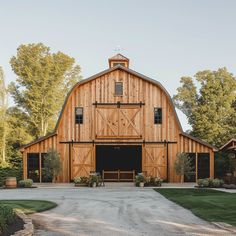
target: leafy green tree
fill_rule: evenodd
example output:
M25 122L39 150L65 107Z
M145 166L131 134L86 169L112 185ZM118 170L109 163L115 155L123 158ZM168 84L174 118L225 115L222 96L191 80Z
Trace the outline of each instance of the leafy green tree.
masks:
M187 116L189 124L192 126L191 134L204 140L216 146L221 146L226 141L234 136L236 132L236 82L235 77L224 68L221 68L216 71L207 70L198 72L193 78L187 77L182 77L180 81L182 86L177 89L177 93L173 98L175 105Z
M185 153L177 153L176 159L174 165L174 167L176 174L181 176L181 183L185 182L184 181L184 176L188 177L190 175L193 168L189 155Z
M8 126L8 130L6 140L7 149L6 147L6 153L8 157L9 164L13 167L21 167L22 159L22 155L19 149L22 145L30 142L34 139L33 138L28 132L31 128L29 122L28 124L27 116L23 111L16 107L10 107L9 109L8 107L6 119Z
M6 145L7 127L6 117L7 105L7 89L5 85L5 81L4 74L2 67L0 67L0 166L7 166L6 149Z
M55 149L49 149L45 157L44 162L44 173L47 173L47 175L52 177L52 181L55 182L56 178L60 173L62 168L61 166L60 155Z
M24 113L31 128L31 135L38 137L46 135L49 132L53 130L58 115L68 91L73 85L81 79L79 66L75 64L75 60L62 52L52 53L49 48L41 43L36 44L21 45L17 50L17 55L12 57L10 61L11 66L17 77L16 83L10 83L10 91L15 103Z

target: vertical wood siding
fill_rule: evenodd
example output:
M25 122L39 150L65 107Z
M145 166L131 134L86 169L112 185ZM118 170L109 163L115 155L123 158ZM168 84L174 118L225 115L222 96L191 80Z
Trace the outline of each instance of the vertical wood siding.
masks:
M101 128L103 129L101 135L104 139L104 142L116 142L118 137L120 142L143 140L147 142L166 141L178 142L177 143L168 145L169 181L174 182L179 181L179 177L174 173L174 161L178 152L205 152L210 153L210 162L211 176L213 176L214 163L213 150L207 146L181 134L181 130L174 110L168 95L161 87L121 69L117 69L88 82L80 85L74 88L67 101L55 134L24 149L23 153L24 171L24 178L27 178L27 153L34 152L44 153L51 147L56 148L61 155L63 169L59 181L64 182L70 181L69 173L70 161L74 161L69 159L69 144L60 144L60 141L93 141L101 141L100 137L96 136ZM161 173L161 177L166 178L167 168L167 147L160 148L157 144L156 147L146 146L143 152L143 165L149 173ZM119 112L117 106L104 106L106 107L97 106L97 108L92 104L96 102L101 103L137 103L141 102L146 103L141 108L137 107L128 107L122 106ZM101 115L99 119L99 111L104 113L104 117L110 120L112 126L116 129L116 123L123 123L123 131L117 131L116 137L113 133L108 125L102 128L103 123ZM93 149L91 156L87 155L90 161L86 168L83 171L85 172L95 170L95 146L88 145L88 150ZM83 107L84 115L84 120L83 124L75 124L75 107ZM154 107L158 107L162 108L162 124L154 124ZM114 94L115 90L115 82L123 82L123 96L117 96ZM72 171L73 175L81 170L74 169ZM132 117L137 110L140 113L132 119ZM162 153L161 158L156 158L157 153ZM151 161L153 155L156 159ZM162 167L157 167L159 162ZM78 166L82 163L75 163ZM80 156L83 155L81 150Z

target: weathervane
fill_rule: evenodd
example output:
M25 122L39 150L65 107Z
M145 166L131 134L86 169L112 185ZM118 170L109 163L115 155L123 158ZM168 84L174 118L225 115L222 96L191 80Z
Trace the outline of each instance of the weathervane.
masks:
M124 51L123 47L122 49L120 45L118 45L116 46L114 51L119 54L119 52L120 54L123 49Z

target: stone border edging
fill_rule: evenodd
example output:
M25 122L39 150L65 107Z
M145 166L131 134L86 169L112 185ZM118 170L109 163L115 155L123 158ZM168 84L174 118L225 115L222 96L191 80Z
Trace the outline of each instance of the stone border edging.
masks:
M13 234L12 236L33 236L34 232L34 226L30 217L29 217L23 213L21 212L16 212L17 216L22 219L24 223L23 230L18 231Z
M236 227L233 226L229 224L222 222L210 222L219 228L225 230L229 231L230 232L235 234L236 232Z

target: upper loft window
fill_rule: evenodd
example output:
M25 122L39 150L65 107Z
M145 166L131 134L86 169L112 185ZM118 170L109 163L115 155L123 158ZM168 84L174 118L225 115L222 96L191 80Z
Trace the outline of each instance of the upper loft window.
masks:
M125 67L125 63L117 62L118 63L113 63L113 67L114 66L120 65Z
M83 124L83 108L81 107L76 107L75 110L75 123L78 124Z
M115 82L115 95L118 96L122 96L123 94L123 82Z
M154 108L154 124L162 124L162 108Z

